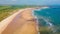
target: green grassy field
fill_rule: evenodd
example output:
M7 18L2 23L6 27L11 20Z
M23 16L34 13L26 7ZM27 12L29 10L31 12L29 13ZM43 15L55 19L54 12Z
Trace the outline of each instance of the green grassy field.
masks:
M11 12L13 15L14 11L15 10L26 8L36 7L37 6L33 6L21 5L11 5L13 6L7 5L9 6L0 6L0 21L1 21L11 15Z
M9 14L15 10L17 9L11 6L0 6L0 21L4 19L10 15L12 14Z

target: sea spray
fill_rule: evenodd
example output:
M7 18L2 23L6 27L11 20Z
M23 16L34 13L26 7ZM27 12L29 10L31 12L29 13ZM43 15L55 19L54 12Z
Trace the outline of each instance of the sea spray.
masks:
M38 32L38 34L40 34L39 30L38 21L37 17L34 15L34 9L32 12L32 16L33 16L35 20L36 18L36 28ZM35 10L36 10L36 9L35 8Z
M49 20L44 18L45 17L41 17L41 19L42 19L46 22L47 28L51 30L53 33L57 31L55 30L54 27L53 23L49 22Z
M60 12L60 8L50 8L52 7L45 9L46 8L42 9L38 9L37 11L37 9L33 11L33 14L34 16L37 20L39 30L41 34L60 34L60 25L59 27L60 23L60 19L59 21L60 17L60 14L59 16Z

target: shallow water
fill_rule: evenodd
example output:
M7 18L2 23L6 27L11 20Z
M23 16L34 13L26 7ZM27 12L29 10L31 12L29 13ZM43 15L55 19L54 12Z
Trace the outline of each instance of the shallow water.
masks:
M34 16L36 17L39 24L39 27L41 34L60 34L60 8L56 7L47 7L49 8L44 8L43 10L43 8L39 10L34 10ZM49 32L46 32L47 31Z

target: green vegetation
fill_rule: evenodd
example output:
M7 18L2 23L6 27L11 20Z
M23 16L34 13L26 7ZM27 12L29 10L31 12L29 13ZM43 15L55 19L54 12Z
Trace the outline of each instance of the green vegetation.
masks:
M12 12L17 8L15 8L11 6L0 6L0 21L4 19L9 16L11 12Z
M27 5L11 5L13 6L7 5L3 5L5 6L1 5L0 8L0 21L1 21L7 17L11 15L11 12L13 15L15 9L16 10L26 8L37 7L35 6L30 5L32 6L28 5L30 6Z

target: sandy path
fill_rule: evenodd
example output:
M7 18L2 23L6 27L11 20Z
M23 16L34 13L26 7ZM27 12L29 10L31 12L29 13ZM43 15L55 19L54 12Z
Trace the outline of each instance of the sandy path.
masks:
M36 29L36 23L34 18L31 13L33 9L29 8L29 9L26 9L21 12L19 12L15 16L12 16L12 18L9 19L10 20L11 19L11 21L7 24L6 26L3 26L6 27L5 30L3 31L2 34L39 34L37 33L37 29ZM7 25L8 25L8 26ZM6 26L7 26L7 27Z

